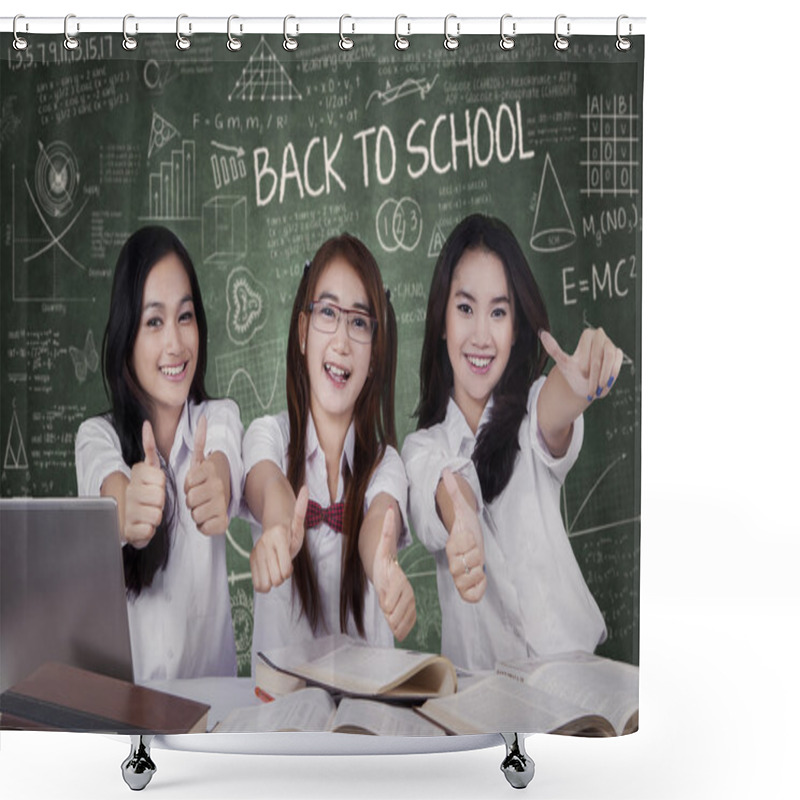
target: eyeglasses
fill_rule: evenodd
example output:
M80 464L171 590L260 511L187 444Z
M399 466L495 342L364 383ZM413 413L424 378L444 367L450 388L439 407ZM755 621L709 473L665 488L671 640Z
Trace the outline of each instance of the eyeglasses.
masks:
M370 343L377 324L377 319L364 312L351 309L345 309L326 300L312 302L309 306L313 327L321 333L332 334L337 332L341 316L345 318L346 330L349 338L355 342L364 344Z

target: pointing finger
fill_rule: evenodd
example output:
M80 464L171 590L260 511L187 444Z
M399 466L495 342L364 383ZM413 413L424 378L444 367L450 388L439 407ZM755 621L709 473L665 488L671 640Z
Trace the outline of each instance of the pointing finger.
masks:
M539 337L543 347L550 357L558 364L562 364L569 360L569 356L566 354L552 335L552 334L545 330L539 331Z

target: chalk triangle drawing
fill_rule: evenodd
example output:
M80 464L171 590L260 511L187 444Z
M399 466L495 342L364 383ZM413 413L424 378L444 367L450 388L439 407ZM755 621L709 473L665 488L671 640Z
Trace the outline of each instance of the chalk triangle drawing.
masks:
M11 470L24 470L28 468L28 462L23 439L16 411L16 409L13 413L7 441L4 459L4 469Z
M302 99L302 95L297 89L262 35L254 52L243 69L228 99L271 101Z
M148 160L153 153L159 150L175 137L180 135L177 128L154 110L151 124L150 139L148 149Z
M552 163L549 153L546 153L544 164L536 202L530 245L534 250L541 252L553 252L562 250L573 244L577 238L575 229L562 188Z
M439 223L437 223L433 231L429 245L428 252L428 257L438 257L439 254L446 240L446 237Z

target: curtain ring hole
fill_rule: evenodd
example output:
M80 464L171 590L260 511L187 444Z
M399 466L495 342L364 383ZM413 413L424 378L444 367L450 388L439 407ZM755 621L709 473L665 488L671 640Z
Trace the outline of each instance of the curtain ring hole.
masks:
M569 39L561 35L559 32L559 20L568 18L563 14L556 15L554 26L555 39L554 44L555 49L562 52L569 48ZM570 35L570 24L568 21L567 26L567 37Z
M395 39L394 46L399 51L405 51L410 45L409 39L400 35L399 30L399 24L401 19L407 19L407 15L398 15L395 20ZM407 32L406 36L410 36L410 24L407 23Z
M235 52L241 49L242 45L242 41L232 35L231 26L233 20L239 19L239 17L235 15L231 15L228 19L227 26L227 32L228 38L227 47L231 52ZM242 30L242 26L240 24L240 34Z
M290 36L288 32L288 25L290 20L295 20L296 18L291 15L287 15L284 19L284 35L283 48L287 51L291 52L297 49L299 43L297 39ZM296 36L299 32L299 25L296 25L295 34Z
M27 40L18 34L17 27L18 20L25 19L25 15L18 14L13 19L13 46L15 50L20 51L25 50L28 46ZM28 26L25 22L25 30L28 31Z
M513 18L511 14L505 14L501 17L500 24L500 49L507 51L512 49L515 45L516 27L516 23L512 21L512 31L511 35L506 34L504 28L505 20Z
M70 34L68 29L69 27L69 20L76 18L76 14L66 14L64 22L64 48L70 51L73 51L79 47L80 43L78 39ZM79 23L76 23L76 34L80 29Z
M444 32L445 38L443 43L445 48L450 51L454 51L458 48L459 44L458 36L460 35L460 22L456 21L456 34L452 36L449 32L449 21L458 17L454 14L449 14L445 17L444 28Z
M122 29L123 37L122 46L125 50L130 51L135 50L138 44L138 43L135 37L128 34L127 29L127 23L129 19L135 19L134 15L130 14L126 14L123 18ZM135 24L135 28L138 32L138 23Z
M191 40L181 33L180 27L182 19L188 18L188 14L179 14L176 20L176 48L182 51L187 50L191 45ZM189 34L191 34L191 23L189 23Z

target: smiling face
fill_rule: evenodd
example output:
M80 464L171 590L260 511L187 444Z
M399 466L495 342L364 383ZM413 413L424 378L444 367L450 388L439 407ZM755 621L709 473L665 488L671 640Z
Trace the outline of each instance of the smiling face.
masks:
M454 387L454 398L474 433L486 404L506 368L514 341L514 307L503 263L495 253L484 249L469 249L464 252L454 270L447 304L444 336L453 373Z
M325 333L316 328L308 311L303 311L299 318L299 331L301 350L305 355L309 379L311 399L311 411L318 429L325 418L348 426L352 418L356 402L368 377L372 353L372 342L354 341L348 333L344 313L340 317L335 332ZM353 310L370 314L367 292L355 269L340 255L329 262L320 275L313 293L312 302L327 301L347 311Z
M165 421L172 426L176 425L189 393L196 370L199 342L199 335L190 282L182 262L175 253L170 253L158 261L150 270L143 289L141 318L133 349L132 365L137 381L148 397L152 407L153 421L157 431Z

